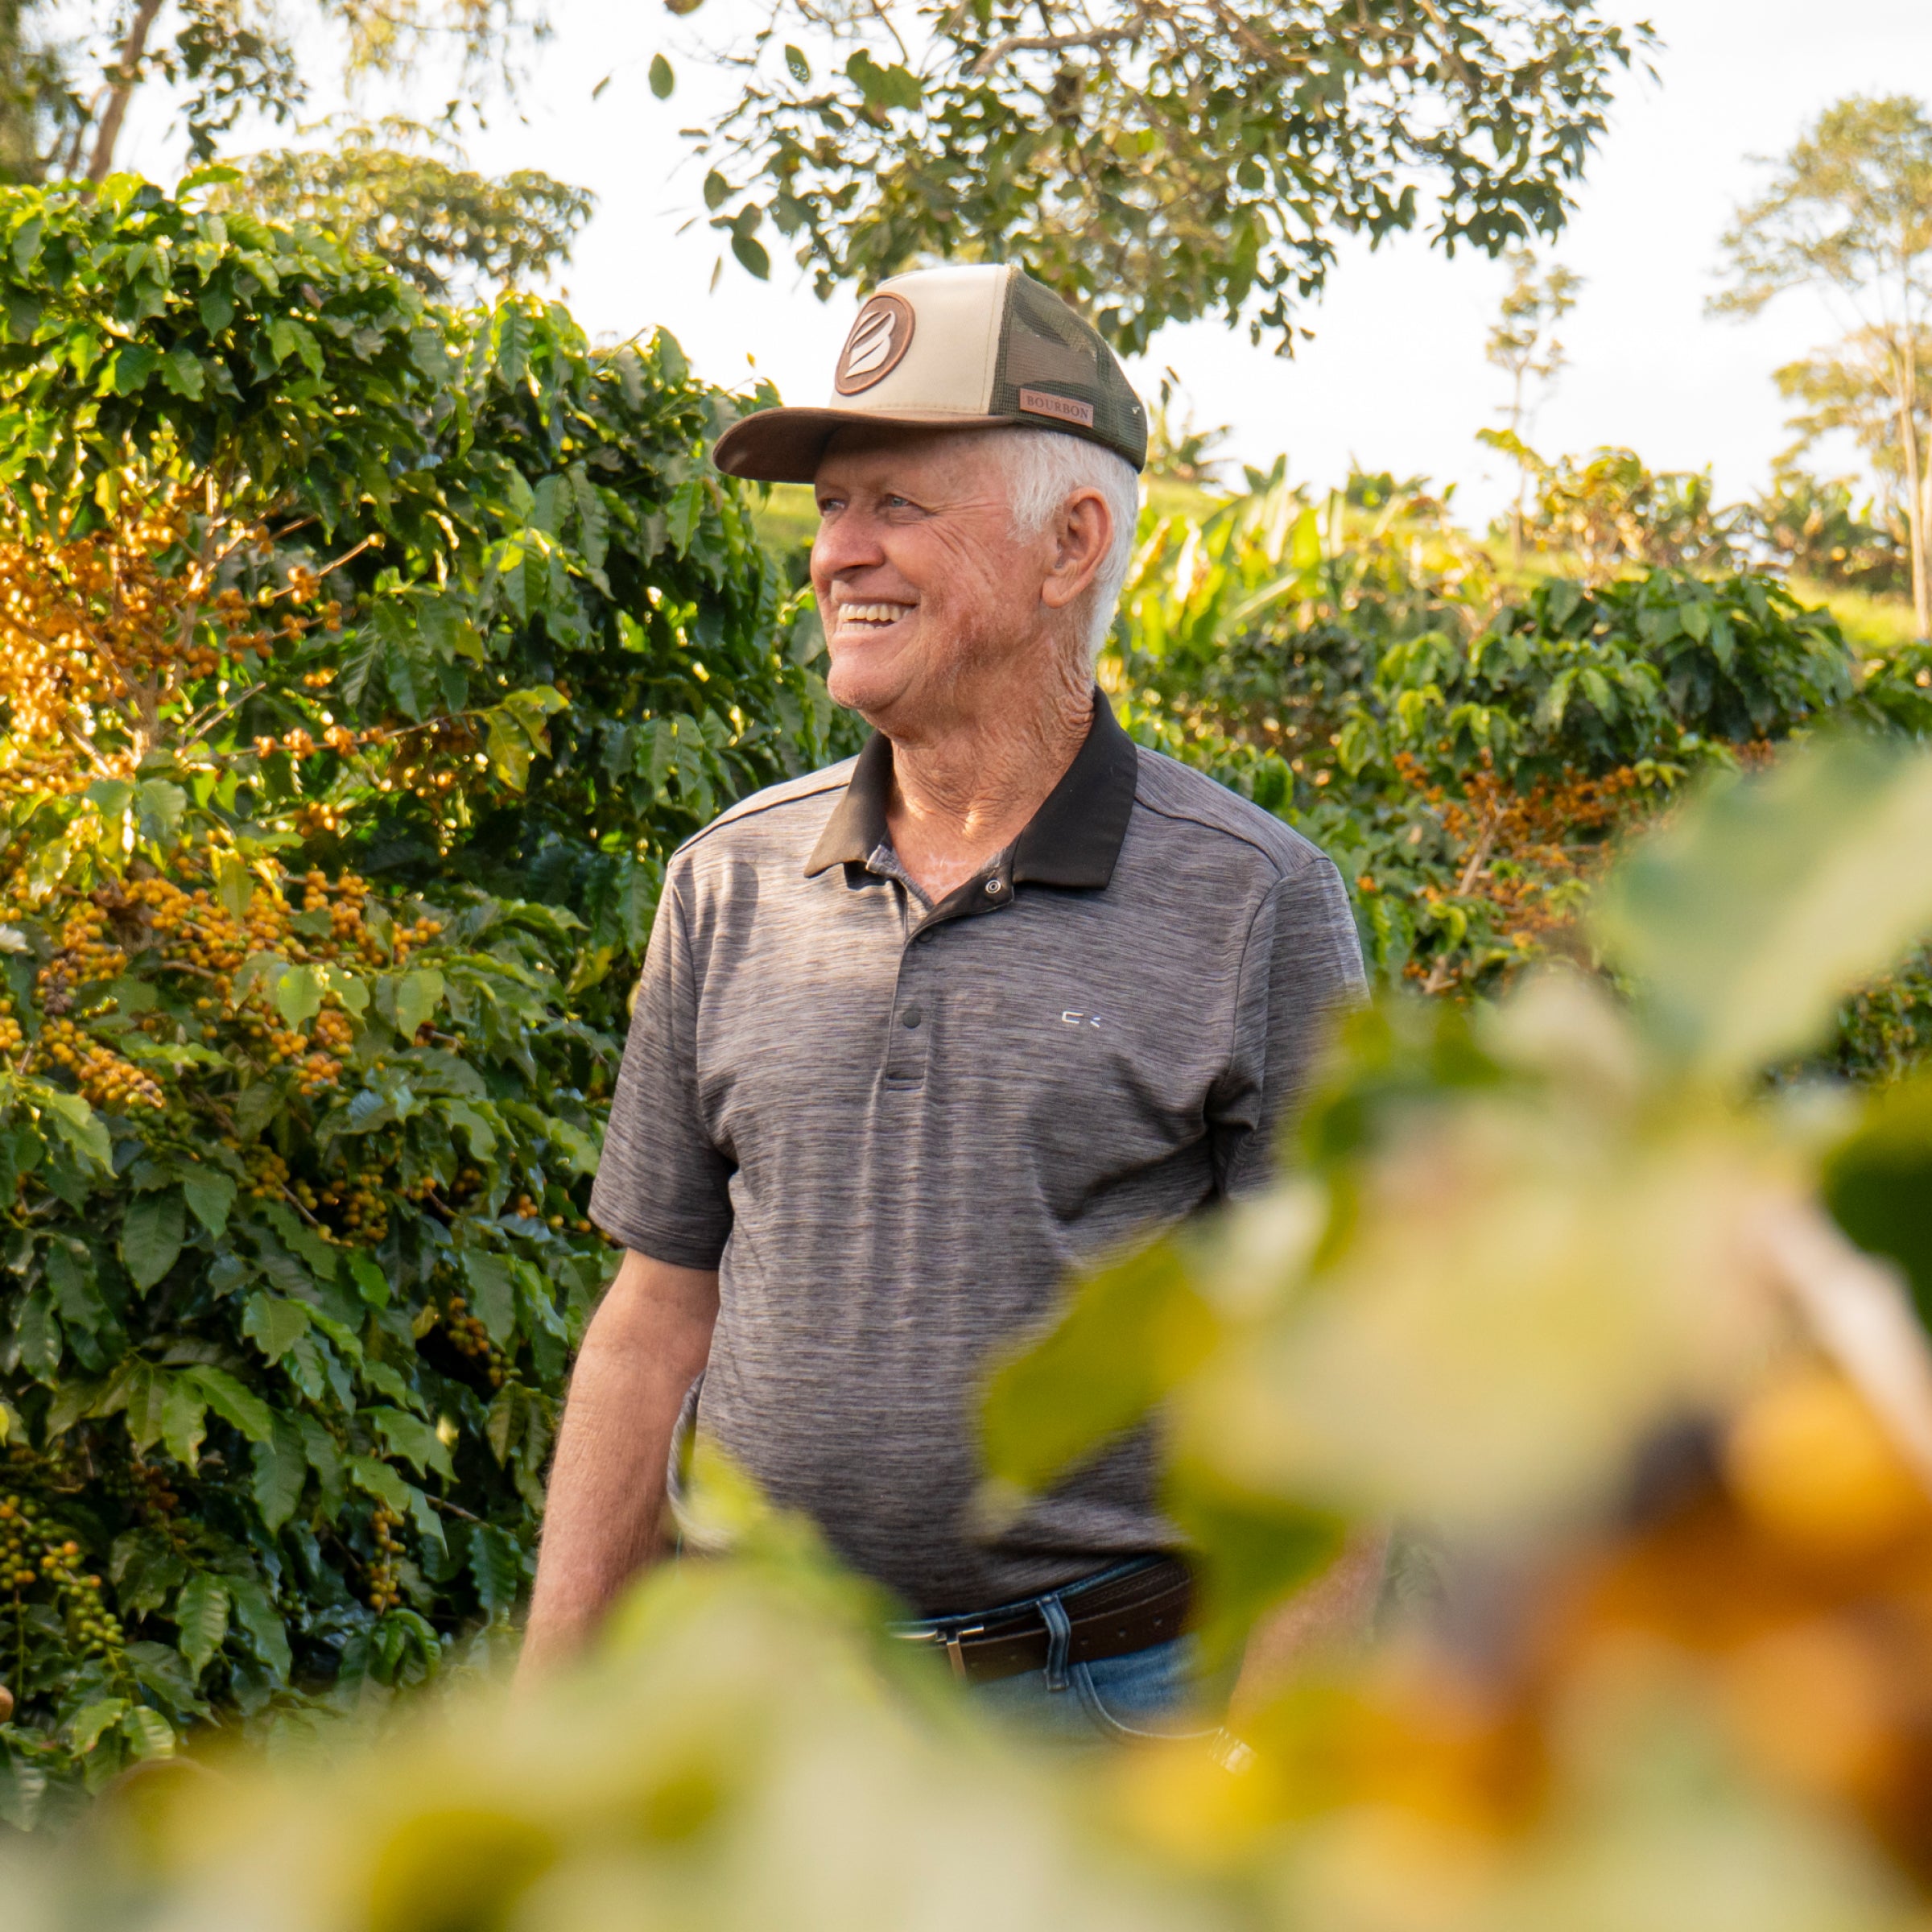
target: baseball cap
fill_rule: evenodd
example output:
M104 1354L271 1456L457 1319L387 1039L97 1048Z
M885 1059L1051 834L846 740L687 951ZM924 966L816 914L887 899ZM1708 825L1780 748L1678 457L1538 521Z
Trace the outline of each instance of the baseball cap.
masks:
M777 407L744 416L718 440L712 458L721 472L758 481L811 481L831 436L845 426L895 424L922 428L1022 425L1083 438L1117 452L1138 471L1146 466L1147 414L1104 339L1059 297L1012 265L968 265L915 270L885 281L862 304L835 367L832 399L825 407Z

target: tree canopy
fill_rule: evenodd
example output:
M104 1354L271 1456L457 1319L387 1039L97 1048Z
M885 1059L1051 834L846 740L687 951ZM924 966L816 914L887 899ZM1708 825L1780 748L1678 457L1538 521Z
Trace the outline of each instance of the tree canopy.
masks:
M328 148L271 149L247 159L225 199L279 221L303 222L320 227L358 251L378 258L433 297L466 296L526 285L568 259L575 237L592 216L595 196L535 169L490 178L464 167L460 148L449 155L412 151L411 142L432 132L407 122L388 122L378 127L357 126Z
M805 0L785 0L750 40L711 48L745 67L742 97L712 130L692 131L711 165L704 200L740 262L756 275L770 271L763 226L785 237L824 296L844 282L869 283L923 260L1013 257L1082 308L1125 349L1141 350L1163 324L1217 314L1290 348L1300 304L1321 291L1343 233L1381 239L1426 221L1437 243L1496 252L1564 226L1573 184L1603 129L1614 82L1649 43L1649 29L1613 23L1589 0L1300 0L1269 9L1129 0L980 0L972 6L890 1L831 15Z
M452 80L472 91L512 79L511 55L547 30L540 14L526 13L514 0L350 0L319 9L286 11L242 0L184 0L165 19L163 0L93 0L76 9L58 7L50 0L8 0L0 33L0 162L15 181L81 177L99 183L114 171L128 108L139 90L158 84L169 89L191 158L206 161L245 114L254 111L287 122L308 96L310 82L296 59L296 39L305 28L329 35L344 82L400 73L434 53Z
M1914 98L1850 97L1827 109L1789 151L1765 196L1741 209L1722 245L1732 286L1712 303L1717 312L1751 316L1785 291L1809 286L1847 308L1849 324L1843 347L1782 377L1787 391L1823 412L1816 426L1871 428L1876 402L1879 420L1890 417L1890 454L1901 477L1909 527L1915 620L1922 634L1932 629L1932 481L1922 421L1921 357L1932 328L1932 118Z

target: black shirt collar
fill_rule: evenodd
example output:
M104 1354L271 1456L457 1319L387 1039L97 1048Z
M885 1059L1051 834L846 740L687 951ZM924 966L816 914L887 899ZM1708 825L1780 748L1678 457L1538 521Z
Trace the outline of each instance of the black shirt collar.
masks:
M1011 881L1079 889L1100 889L1108 886L1131 816L1138 774L1137 749L1115 717L1104 695L1096 689L1092 724L1080 750L1012 847ZM863 865L887 838L887 807L893 770L891 741L876 730L860 753L846 788L805 865L806 876L813 876L840 862Z

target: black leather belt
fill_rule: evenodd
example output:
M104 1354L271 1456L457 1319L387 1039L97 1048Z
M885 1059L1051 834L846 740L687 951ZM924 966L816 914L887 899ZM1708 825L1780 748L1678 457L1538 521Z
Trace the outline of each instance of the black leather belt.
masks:
M1071 1625L1066 1658L1069 1665L1125 1655L1170 1641L1185 1629L1192 1596L1191 1579L1184 1563L1164 1556L1063 1587L1057 1594ZM991 1681L1047 1667L1052 1635L1045 1614L1034 1598L972 1616L936 1619L892 1627L894 1636L945 1650L956 1676L972 1681Z

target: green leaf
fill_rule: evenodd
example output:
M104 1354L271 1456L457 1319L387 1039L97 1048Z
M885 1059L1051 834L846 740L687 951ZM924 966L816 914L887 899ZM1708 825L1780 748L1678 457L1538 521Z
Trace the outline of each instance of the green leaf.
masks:
M116 351L110 360L106 374L106 385L116 395L126 396L140 391L158 365L160 358L155 349L145 345L130 344Z
M62 1332L50 1301L44 1294L35 1294L23 1302L17 1318L15 1331L21 1362L38 1381L51 1385L60 1367L63 1350Z
M601 1150L597 1142L588 1135L567 1121L553 1118L547 1125L548 1136L564 1154L571 1166L581 1174L594 1178L601 1163Z
M123 1221L120 1242L121 1257L137 1287L144 1291L155 1286L171 1269L180 1255L185 1236L184 1201L180 1190L171 1188L159 1192L137 1195L130 1204Z
M795 44L786 43L783 51L785 63L792 79L799 85L809 85L812 71L807 57Z
M677 487L667 509L667 530L674 547L680 557L688 553L700 523L708 496L704 479L694 476Z
M308 1464L299 1430L283 1416L273 1416L270 1439L257 1443L254 1452L252 1492L264 1525L272 1534L289 1521L299 1502L306 1480Z
M469 1298L472 1309L496 1344L502 1348L514 1341L516 1332L514 1282L506 1261L501 1256L480 1250L465 1250L461 1257L463 1269L470 1291Z
M494 775L514 791L522 791L526 785L531 758L528 737L516 723L493 711L488 719L486 749Z
M1645 841L1614 875L1596 908L1595 931L1606 953L1637 982L1639 1011L1653 1041L1672 1059L1699 1077L1733 1082L1819 1039L1847 991L1890 964L1932 928L1932 755L1856 740L1806 746L1765 776L1718 784L1676 822Z
M477 1587L480 1603L492 1622L502 1620L514 1610L524 1579L521 1556L513 1540L493 1525L481 1524L473 1528L469 1540L468 1565Z
M1275 1496L1238 1492L1219 1476L1183 1464L1170 1472L1163 1494L1167 1508L1204 1558L1196 1565L1200 1591L1196 1612L1211 1667L1236 1655L1254 1624L1290 1592L1305 1587L1343 1551L1348 1527L1344 1519Z
M493 346L498 373L506 383L514 386L522 383L528 372L532 330L530 317L520 303L513 299L501 303L492 321ZM513 481L522 483L521 475L513 472Z
M369 1000L369 985L360 975L337 965L322 965L316 968L325 991L334 995L345 1010L360 1020L366 1013Z
M351 1275L364 1302L370 1306L379 1308L389 1307L391 1298L391 1291L388 1280L381 1265L365 1253L357 1252L349 1256L349 1265Z
M674 90L675 83L675 74L671 64L661 52L654 54L648 68L648 78L651 93L660 100L669 98Z
M163 1758L174 1755L178 1742L172 1728L159 1711L146 1705L134 1703L121 1719L121 1730L138 1760Z
M767 250L754 237L734 233L730 243L732 252L741 266L757 279L762 280L770 279L770 261Z
M444 976L435 968L419 968L405 973L397 985L395 997L396 1030L407 1039L432 1019L445 996Z
M162 358L161 372L164 385L173 392L191 400L200 400L205 384L205 373L198 358L184 346L177 346Z
M170 1378L143 1360L131 1364L122 1405L125 1408L130 1435L135 1447L144 1452L161 1439L170 1390Z
M236 1184L230 1178L210 1167L184 1176L181 1185L186 1204L210 1234L219 1238L225 1232L237 1194Z
M451 1100L443 1112L452 1126L463 1130L473 1154L479 1158L487 1158L493 1151L497 1138L494 1127L476 1109L463 1100Z
M362 1417L376 1429L390 1455L401 1457L412 1463L421 1476L433 1471L452 1480L454 1474L448 1449L430 1425L422 1418L392 1408L374 1408L361 1411Z
M277 1362L309 1331L311 1318L306 1304L258 1290L249 1297L242 1322L242 1332L255 1343L270 1364Z
M35 1099L43 1111L43 1118L50 1121L58 1135L73 1151L104 1172L112 1171L112 1145L105 1128L84 1097L39 1085L35 1088Z
M211 1409L258 1445L270 1442L273 1434L273 1418L269 1406L228 1371L204 1364L189 1370L187 1377L198 1385Z
M1922 1074L1871 1096L1857 1127L1827 1157L1822 1177L1824 1199L1835 1221L1859 1247L1893 1262L1905 1275L1922 1323L1932 1329L1932 1075Z
M903 66L881 67L863 47L849 57L846 68L847 76L859 87L869 105L912 110L919 105L922 91L917 77Z
M93 1750L103 1732L118 1724L129 1706L126 1698L111 1697L96 1700L83 1707L71 1722L70 1734L71 1747L77 1755L85 1756Z
M231 1577L227 1579L235 1620L247 1637L255 1653L281 1682L287 1682L294 1664L284 1620L262 1583L254 1577Z
M172 1614L180 1632L180 1649L192 1666L197 1681L225 1641L228 1630L231 1599L225 1581L204 1571L193 1575L176 1596Z
M47 1774L39 1764L17 1753L11 1746L0 1742L0 1818L21 1832L31 1831L38 1823L47 1788Z
M206 1396L190 1374L175 1377L167 1393L163 1412L162 1437L165 1447L192 1474L196 1470L205 1430Z
M320 973L312 965L291 966L282 973L274 994L275 1005L291 1029L299 1029L320 1011L324 989Z
M372 1457L357 1455L345 1459L344 1467L350 1481L399 1517L409 1514L411 1489L402 1477L386 1463Z
M1179 1248L1170 1240L1089 1277L1055 1329L1041 1342L997 1369L989 1385L981 1417L986 1463L993 1477L1026 1492L1037 1491L1086 1454L1142 1418L1170 1388L1206 1358L1219 1332L1216 1319L1193 1285Z

